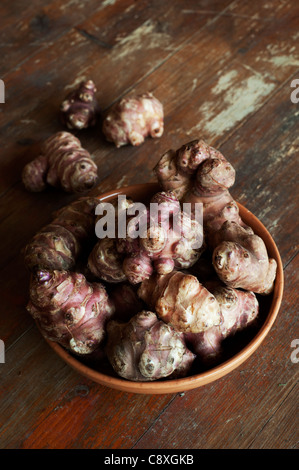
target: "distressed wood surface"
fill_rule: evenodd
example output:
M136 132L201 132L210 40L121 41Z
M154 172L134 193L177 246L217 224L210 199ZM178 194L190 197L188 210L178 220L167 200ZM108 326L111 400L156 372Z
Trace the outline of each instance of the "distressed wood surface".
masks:
M291 361L292 341L299 337L297 317L298 305L298 139L299 105L291 101L291 81L299 77L299 8L296 2L276 0L266 2L235 0L140 1L126 0L83 1L41 0L8 2L3 0L1 4L0 73L6 87L6 102L0 105L1 166L0 173L0 233L1 313L0 338L5 342L5 364L0 364L0 448L190 449L213 448L287 449L298 448L298 364ZM39 194L27 193L21 183L21 169L32 157L36 143L62 128L58 116L58 108L66 93L83 78L92 78L97 84L99 101L104 112L116 101L131 92L152 91L163 102L165 113L165 133L159 140L148 139L141 147L115 148L103 139L100 127L79 133L82 143L92 152L99 167L98 193L138 182L154 181L152 169L162 153L200 136L222 151L236 169L237 175L232 194L264 223L272 235L281 253L285 276L285 291L279 315L269 334L256 353L241 366L227 376L205 387L179 394L155 396L124 393L98 385L80 376L59 359L45 342L25 309L28 297L28 275L23 264L22 249L35 232L51 219L52 212L77 197L53 189Z

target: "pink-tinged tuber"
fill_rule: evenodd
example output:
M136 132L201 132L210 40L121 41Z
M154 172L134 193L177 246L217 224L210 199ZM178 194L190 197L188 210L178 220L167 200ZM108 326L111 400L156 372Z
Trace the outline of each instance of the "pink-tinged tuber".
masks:
M193 362L195 355L189 351L184 342L183 336L177 332L170 326L159 320L154 312L146 311L142 311L136 315L127 323L122 323L112 320L107 324L107 332L108 336L106 350L107 356L115 372L123 378L135 381L150 381L172 376L173 374L181 376L187 375Z
M160 274L166 274L176 269L186 269L192 266L199 258L203 250L203 235L202 227L199 221L193 219L186 213L181 210L179 202L176 197L172 192L159 192L153 196L148 207L146 228L140 237L127 245L121 240L117 243L118 250L122 252L125 256L123 268L128 280L132 283L135 284L149 278L153 272ZM153 204L156 206L157 211L152 211Z
M48 170L48 159L46 155L41 155L36 158L30 162L23 168L22 175L22 180L24 185L26 189L32 192L40 192L46 189L47 185L46 179L46 175Z
M148 306L152 310L154 310L163 321L171 325L178 331L185 333L201 333L220 323L220 308L215 296L211 293L199 282L195 276L178 271L174 271L166 275L159 275L155 274L148 279L142 282L138 290L138 295Z
M214 249L213 258L213 265L218 276L224 283L231 287L240 288L262 294L267 294L272 291L276 273L276 263L274 259L269 259L264 242L241 220L237 203L233 199L229 191L235 180L235 171L231 165L220 152L211 147L201 140L195 140L174 151L169 151L161 158L154 169L157 179L164 190L171 190L175 192L182 203L188 202L193 205L199 203L203 203L203 217L205 240L210 249Z
M71 270L75 269L78 258L88 241L92 241L94 236L95 212L95 208L98 203L98 199L94 197L82 197L57 211L54 215L52 222L41 229L25 247L24 256L25 264L30 271L34 272L38 270Z
M214 237L213 266L220 280L230 287L239 288L261 294L268 294L272 292L276 275L277 264L274 258L269 258L264 241L257 235L248 231L247 229L232 221L226 221Z
M127 279L123 269L123 260L121 255L117 252L115 239L109 238L105 238L98 241L93 248L88 258L88 270L97 278L112 283L116 282L116 283L125 281Z
M164 128L164 120L163 107L159 100L154 97L151 93L145 93L134 97L124 98L117 102L108 113L103 122L102 130L107 140L113 143L118 147L129 144L137 146L144 142L145 137L150 136L155 139L162 136Z
M127 218L126 237L118 237L114 240L100 240L94 248L89 258L89 270L100 279L116 282L121 282L125 277L131 284L137 284L150 277L152 273L167 274L175 269L185 269L193 265L199 258L204 248L203 243L202 224L180 209L180 203L172 192L161 192L154 195L150 202L149 206L144 206L144 213L142 217L136 216ZM155 210L151 211L154 204Z
M24 185L27 190L35 192L44 190L48 185L60 188L67 192L82 192L92 188L95 184L97 180L97 166L91 157L88 151L82 148L80 141L73 135L67 132L58 132L46 140L43 144L41 150L41 155L26 165L23 170L22 175L22 180Z
M220 152L207 144L202 140L194 140L182 146L176 151L170 150L163 155L155 167L154 172L161 186L164 191L174 191L181 203L191 203L194 208L194 203L199 203L203 204L203 219L205 232L208 243L210 238L222 225L227 220L233 220L242 225L244 224L239 215L239 210L237 204L229 192L229 188L234 184L235 178L235 170Z
M61 105L60 112L62 123L70 129L81 129L90 127L95 125L99 111L99 107L96 96L96 92L97 90L93 81L91 79L86 81L82 81L78 87L66 96Z
M259 306L257 298L253 292L239 290L224 286L218 282L213 282L205 285L208 289L215 297L220 307L220 323L212 327L201 333L186 333L185 336L186 343L189 347L204 363L209 364L221 358L223 354L223 340L233 335L238 331L243 330L255 322L259 311Z
M39 271L32 277L30 287L30 298L27 309L37 323L44 337L58 343L70 351L79 355L89 354L102 345L106 334L106 324L114 312L114 306L110 301L103 285L99 283L88 283L83 274L71 272L70 271Z
M88 271L96 278L112 283L117 283L125 281L127 279L123 269L123 256L116 250L117 242L117 238L113 237L108 237L104 238L100 238L93 247L88 258ZM113 213L113 226L115 230L115 234L117 236L120 211L124 211L132 205L132 201L128 198L123 198L120 203L115 198L109 202L114 210ZM95 223L96 231L97 233L97 224L101 224L104 218L105 208L101 214L97 214ZM104 225L107 225L106 218ZM98 200L98 204L100 204L101 200Z
M125 257L123 263L123 270L125 274L127 280L133 285L138 284L144 280L150 277L153 272L153 267L150 258L146 255L141 252L139 253L134 253L129 256Z

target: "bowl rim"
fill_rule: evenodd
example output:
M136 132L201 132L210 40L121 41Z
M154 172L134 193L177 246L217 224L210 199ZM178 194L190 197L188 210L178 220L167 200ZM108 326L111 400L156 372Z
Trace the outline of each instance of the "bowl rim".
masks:
M254 227L254 232L263 239L270 256L276 260L277 264L277 272L272 295L272 302L267 316L263 324L252 340L248 343L238 352L228 359L210 369L191 376L175 379L161 379L157 381L142 382L138 381L131 381L118 377L110 376L91 368L72 355L65 349L57 343L45 338L47 342L57 355L80 374L97 383L104 386L126 392L142 394L170 394L182 392L201 387L210 383L223 377L238 367L252 355L259 347L271 329L277 317L282 301L284 286L284 275L282 262L279 251L270 233L258 218L241 204L237 202L241 216L247 224ZM161 187L156 183L140 183L142 184L131 185L108 191L96 196L100 201L108 200L121 194L127 194L141 192L148 194L161 191Z

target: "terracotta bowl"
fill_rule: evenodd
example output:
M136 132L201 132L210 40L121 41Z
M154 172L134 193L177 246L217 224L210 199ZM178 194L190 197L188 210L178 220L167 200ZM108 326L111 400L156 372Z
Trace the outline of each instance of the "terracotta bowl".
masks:
M238 203L242 219L265 241L269 256L277 260L277 274L274 291L270 296L264 296L264 301L260 307L261 324L248 341L227 360L211 368L187 377L173 380L167 379L150 382L135 382L123 379L106 370L104 372L85 364L80 360L69 353L57 343L47 340L52 349L70 366L80 374L99 384L126 392L145 394L165 394L181 392L200 387L216 380L228 374L249 358L258 348L269 332L277 316L281 303L283 292L283 268L279 252L270 234L258 219L242 205ZM121 194L126 195L136 201L147 202L154 193L160 190L156 182L146 184L140 184L113 190L99 196L100 201L107 201Z

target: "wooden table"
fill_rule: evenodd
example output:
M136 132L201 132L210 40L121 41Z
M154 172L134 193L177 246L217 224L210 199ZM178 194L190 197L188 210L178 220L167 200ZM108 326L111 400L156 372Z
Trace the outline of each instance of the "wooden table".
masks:
M1 27L1 77L5 84L5 104L0 104L1 138L1 241L0 252L1 274L1 316L0 337L5 346L5 363L1 364L0 447L7 449L71 448L130 449L289 449L298 447L298 358L292 342L299 337L297 317L298 307L298 143L299 91L292 87L293 80L299 79L299 10L297 1L189 0L104 0L37 0L18 2L3 0L0 7ZM165 112L165 133L160 139L149 139L141 146L116 148L104 140L99 127L79 133L82 143L94 156L99 168L99 193L135 183L154 181L152 169L162 153L199 137L221 150L235 168L237 176L232 194L261 220L271 233L281 253L285 276L285 291L279 315L268 336L254 355L228 376L201 388L173 395L137 395L113 390L87 380L68 367L47 345L26 310L29 277L23 263L22 248L42 226L50 221L52 212L78 197L53 189L38 194L26 192L21 181L21 169L32 157L32 146L62 128L58 116L58 109L67 92L86 77L95 81L102 110L107 110L115 101L131 92L152 91L163 104Z

